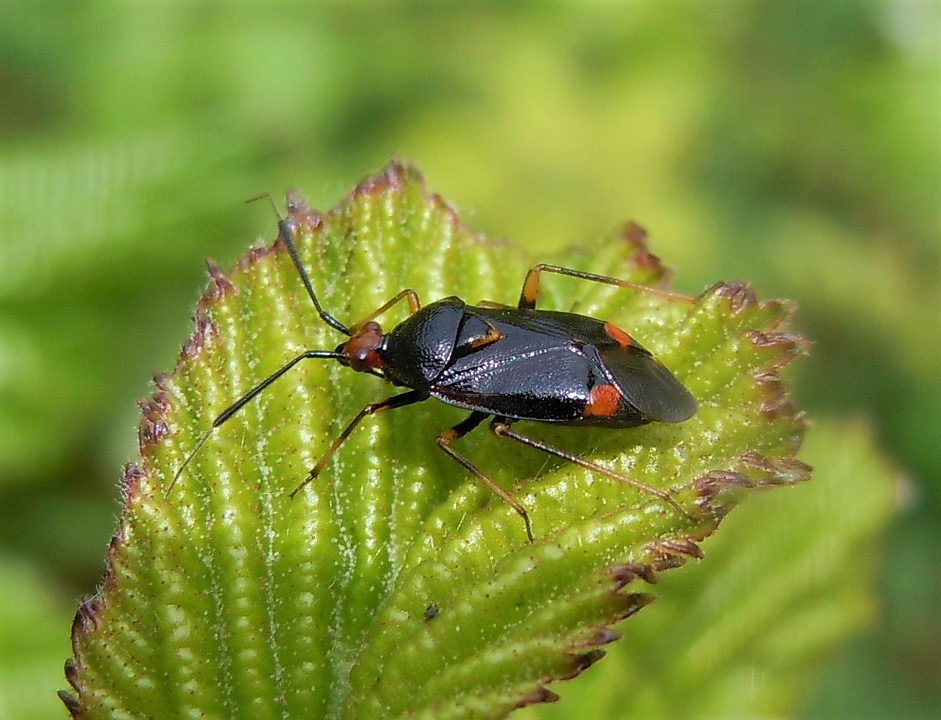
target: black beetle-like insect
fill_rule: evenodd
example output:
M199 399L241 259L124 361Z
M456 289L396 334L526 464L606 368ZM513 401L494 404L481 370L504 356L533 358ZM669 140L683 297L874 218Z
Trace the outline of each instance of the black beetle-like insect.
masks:
M515 432L510 425L517 420L626 429L652 422L679 423L696 413L696 400L669 370L624 331L608 322L573 313L536 309L541 273L546 272L651 292L661 292L618 279L547 264L535 264L526 275L517 308L487 302L473 307L453 295L422 307L414 290L404 289L352 329L322 309L293 243L297 222L291 217L279 221L279 234L322 321L349 338L334 350L306 350L254 387L219 415L176 472L167 493L210 434L302 359L335 359L355 371L374 374L407 391L365 406L336 438L290 497L316 478L357 425L367 416L433 398L472 411L466 419L437 435L437 445L521 515L530 543L533 539L529 514L513 497L451 447L451 443L467 434L490 416L492 432L628 484L658 497L686 515L668 494L598 464ZM386 333L374 319L404 299L409 304L410 316Z

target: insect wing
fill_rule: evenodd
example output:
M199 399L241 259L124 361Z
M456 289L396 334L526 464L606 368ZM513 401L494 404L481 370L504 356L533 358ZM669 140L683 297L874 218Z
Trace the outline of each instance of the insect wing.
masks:
M600 347L597 352L610 379L626 400L645 416L652 420L668 423L677 423L689 419L697 410L696 400L665 366L637 344L626 347L614 346Z
M436 378L432 394L445 402L506 417L554 422L576 421L580 418L588 398L592 368L586 356L574 351L565 338L488 318L488 325L501 334L500 340L477 347L458 347L448 367Z

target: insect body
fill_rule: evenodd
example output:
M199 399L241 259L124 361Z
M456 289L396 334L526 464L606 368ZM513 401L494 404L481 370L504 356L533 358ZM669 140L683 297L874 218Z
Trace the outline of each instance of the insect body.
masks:
M624 331L607 322L579 314L536 309L541 272L549 272L587 280L657 292L628 282L553 265L537 264L527 273L517 308L489 303L471 307L455 296L422 307L414 290L404 289L358 325L349 328L322 309L293 245L296 223L291 217L279 222L280 235L322 320L349 338L332 351L310 350L301 353L222 412L177 471L170 488L211 433L301 360L332 358L356 371L373 374L408 390L364 407L342 431L311 470L307 479L291 492L292 497L319 474L357 425L367 416L434 398L472 412L462 421L437 436L438 446L512 507L523 518L529 540L534 540L527 510L450 445L489 418L492 432L626 483L660 498L685 514L668 494L590 461L515 432L510 426L517 420L625 429L653 422L681 423L696 413L696 401L670 371ZM403 299L409 304L410 316L386 333L374 319Z
M687 419L697 408L689 393L660 362L615 325L577 314L524 308L471 307L453 296L428 305L384 335L376 350L378 366L394 384L407 386L449 404L511 420L627 428L652 421L677 422Z

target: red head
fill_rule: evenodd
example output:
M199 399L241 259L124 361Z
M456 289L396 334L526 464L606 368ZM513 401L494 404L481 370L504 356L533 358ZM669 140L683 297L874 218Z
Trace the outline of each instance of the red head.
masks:
M383 368L383 361L378 352L384 343L384 335L380 326L377 322L369 321L355 331L348 341L338 346L336 352L343 354L339 361L357 372L367 372L371 370Z

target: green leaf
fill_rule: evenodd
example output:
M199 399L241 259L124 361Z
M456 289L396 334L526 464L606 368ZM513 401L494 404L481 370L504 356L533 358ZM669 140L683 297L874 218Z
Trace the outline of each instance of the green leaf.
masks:
M545 683L573 676L602 657L600 647L619 636L610 626L646 605L658 573L700 556L698 545L745 494L760 486L792 483L807 477L807 467L794 459L804 430L776 373L804 347L784 326L791 309L781 302L758 302L745 284L718 284L695 299L555 277L545 279L539 305L603 317L628 330L675 372L699 401L699 412L688 422L618 431L520 425L520 431L669 493L682 512L655 495L477 431L455 445L529 510L537 542L528 544L519 516L436 448L434 437L467 413L432 401L369 418L353 433L321 475L292 500L287 496L362 406L395 393L379 379L357 375L329 360L304 362L213 433L170 494L165 492L175 472L220 411L303 349L336 347L338 335L318 319L285 250L279 245L251 251L228 276L210 265L211 283L196 312L196 329L172 374L156 378L157 392L143 410L140 461L125 468L123 518L108 555L108 572L98 596L83 603L73 628L74 657L66 666L75 694L62 694L73 713L85 717L231 717L430 718L501 717L514 708L555 698ZM531 258L472 233L412 169L393 163L324 216L293 203L300 255L324 307L346 323L365 317L405 286L416 289L425 301L450 294L513 303ZM666 273L632 225L584 255L572 253L559 263L654 286L664 286ZM379 318L390 328L407 313L398 306Z
M755 498L729 518L722 530L703 544L705 562L664 577L658 588L659 601L625 635L599 669L571 683L556 706L527 709L519 718L607 718L646 718L793 717L805 703L836 646L876 617L873 581L880 561L878 532L899 509L898 474L877 450L870 430L861 423L831 420L814 424L802 454L815 465L813 483Z

